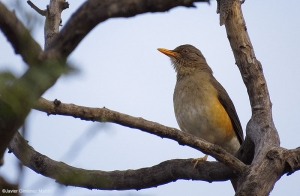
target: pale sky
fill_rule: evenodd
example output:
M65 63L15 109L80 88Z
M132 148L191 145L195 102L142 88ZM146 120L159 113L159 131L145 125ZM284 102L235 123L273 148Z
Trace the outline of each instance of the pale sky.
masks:
M106 107L130 115L143 118L168 126L178 128L174 114L172 97L175 83L175 73L168 58L156 50L160 47L171 49L183 44L191 44L200 49L214 72L215 76L228 92L235 105L244 130L251 115L248 96L237 67L228 41L224 26L219 27L219 17L216 13L216 1L212 1L210 5L203 3L197 3L197 9L180 7L164 13L146 14L136 16L131 18L111 19L100 24L85 38L71 55L68 60L81 71L77 74L60 78L56 84L42 96L49 100L59 99L64 103L70 103L90 107ZM195 158L203 156L201 152L180 145L176 142L136 130L109 123L103 124L82 121L71 117L55 116L48 116L44 113L32 111L27 120L27 139L30 145L43 154L55 160L64 162L75 167L105 171L135 169L152 166L169 159L182 158ZM271 1L246 0L242 7L248 31L257 58L262 64L273 105L273 115L275 124L281 139L281 146L288 149L298 147L300 135L298 129L300 86L300 46L300 32L298 10L300 6L300 1L296 0L285 1L281 0ZM230 181L209 183L200 181L190 181L182 180L154 188L137 191L112 191L90 190L82 188L60 186L53 180L40 175L25 167L21 182L20 189L47 189L52 191L49 195L95 195L122 196L137 195L144 196L221 195L234 195ZM14 52L4 36L0 32L0 71L9 70L19 76L26 70L26 66ZM271 196L292 195L299 195L300 190L298 184L300 180L300 171L290 176L283 176L271 192ZM13 154L5 153L5 166L0 168L0 175L13 182L18 180L17 161ZM62 13L63 26L74 12L84 1L74 0L69 2L71 7ZM41 20L41 25L33 32L33 36L43 47L44 43L42 17L37 15ZM33 0L43 10L48 2ZM35 13L29 7L24 0L24 4L31 13ZM12 0L3 0L5 4Z

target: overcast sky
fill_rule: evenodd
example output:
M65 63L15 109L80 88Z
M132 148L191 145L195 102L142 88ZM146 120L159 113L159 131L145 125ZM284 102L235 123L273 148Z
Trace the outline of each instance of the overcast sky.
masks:
M104 107L137 117L141 117L168 126L178 128L174 115L172 99L176 76L168 57L157 51L158 46L171 49L183 44L192 44L201 50L219 82L225 87L235 105L244 130L251 115L248 96L237 67L228 41L224 26L219 27L219 17L216 13L216 1L212 1L210 5L203 3L197 3L197 9L179 7L165 13L145 14L130 18L111 19L97 26L80 44L68 59L80 72L76 74L61 77L54 86L42 96L49 100L59 99L63 102L92 107ZM48 116L44 113L32 111L27 120L27 138L31 146L41 153L57 161L62 161L75 167L105 171L135 169L152 166L166 160L178 158L194 158L203 156L202 152L186 147L180 146L177 142L113 124L103 124L82 121L71 117ZM300 71L300 40L299 13L300 1L294 0L286 1L282 0L272 1L247 0L242 7L248 31L257 59L262 63L273 106L273 118L281 139L281 146L285 148L297 148L300 143L299 123ZM210 183L199 181L188 181L182 180L154 188L137 191L104 191L60 186L54 181L25 168L20 187L22 189L47 189L51 191L50 195L98 195L119 196L138 195L144 196L221 195L233 195L234 193L230 182L218 182ZM0 71L9 70L19 77L27 68L19 56L15 55L11 46L0 32ZM292 195L299 195L299 187L300 171L290 176L283 176L271 192L271 196ZM15 183L18 179L17 162L13 154L6 153L4 166L0 168L0 175ZM66 24L71 15L85 1L71 0L69 8L62 13L62 25ZM42 16L37 16L40 20L40 25L33 31L32 35L43 47L44 41ZM40 1L34 0L35 4L44 9L48 1ZM35 14L24 1L26 9ZM10 0L2 1L7 5Z

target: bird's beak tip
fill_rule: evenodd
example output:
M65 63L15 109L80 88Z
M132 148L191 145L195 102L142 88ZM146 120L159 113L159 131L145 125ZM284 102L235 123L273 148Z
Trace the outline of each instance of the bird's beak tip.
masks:
M178 53L171 50L170 50L163 48L157 48L157 50L170 57L174 57L178 56Z

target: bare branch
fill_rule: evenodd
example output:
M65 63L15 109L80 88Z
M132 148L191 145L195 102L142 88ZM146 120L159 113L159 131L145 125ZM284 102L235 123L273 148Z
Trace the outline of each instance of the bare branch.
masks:
M203 152L212 156L233 170L234 173L239 174L244 170L245 166L244 164L232 155L220 147L216 145L210 143L196 137L188 133L180 131L174 128L164 126L160 124L142 119L134 117L104 108L92 108L74 105L75 104L64 104L57 100L51 102L41 97L34 107L36 109L47 113L48 115L53 114L57 114L75 117L83 120L103 122L110 122L122 125L128 127L138 129L164 138L168 138L176 141L182 145L187 145L191 147L202 151Z
M284 160L286 164L285 172L287 172L287 175L291 175L294 172L298 170L300 170L300 147L298 147L298 148L290 150L286 150L284 154Z
M280 173L281 174L280 176L286 173L288 174L286 175L290 175L293 173L298 170L300 170L300 149L299 147L295 149L288 150L284 148L280 147L274 147L267 153L266 158L272 161L273 161L277 168L276 172Z
M22 77L14 81L12 85L8 85L1 88L0 111L0 161L10 141L23 123L31 108L33 103L49 88L54 84L61 74L65 73L67 69L64 58L63 58L55 51L48 51L43 53L40 47L32 38L29 33L20 21L16 17L13 13L8 11L4 5L0 2L0 27L11 42L16 52L20 53L25 61L31 66Z
M46 10L42 10L40 9L34 4L29 0L27 2L31 7L32 8L38 13L43 16L46 16L47 12Z
M61 14L64 9L68 8L68 6L69 4L63 0L51 0L49 5L47 7L46 13L47 12L46 16L46 20L44 29L45 43L45 49L47 49L50 44L59 32L59 27L61 23Z
M266 155L272 147L279 147L279 137L272 119L271 107L271 103L265 79L263 73L261 63L256 59L253 48L247 30L241 9L241 2L238 0L220 0L229 3L234 3L230 7L229 13L227 17L225 17L225 25L229 41L233 51L236 63L239 68L249 95L252 112L252 116L247 126L247 137L254 145L254 158L247 172L245 172L239 180L238 183L236 195L268 195L275 183L280 177L285 166L281 164L277 164L272 160L268 159ZM244 144L241 149L246 150Z
M234 0L217 0L217 13L219 13L220 17L220 26L223 26L221 25L225 24L225 22L229 14L233 4Z
M70 166L62 162L58 162L51 159L46 156L41 154L28 145L21 135L17 132L14 138L8 147L19 159L22 163L36 172L43 175L54 179L61 184L87 188L91 189L114 190L124 190L135 189L137 190L147 188L154 187L175 181L179 179L192 180L200 180L209 182L218 181L226 181L235 175L224 165L218 162L200 162L196 170L193 168L193 164L191 164L191 159L177 159L165 161L157 165L148 168L144 168L133 170L118 171L118 170L109 172L97 170L86 170Z
M32 66L36 65L40 63L39 56L41 55L42 51L42 50L40 46L31 36L29 32L26 28L18 19L14 13L9 11L0 1L0 28L9 41L12 45L16 54L20 54L23 59L24 62L28 64L28 66Z
M64 56L68 56L76 47L80 42L95 26L104 21L110 18L123 17L131 17L140 14L150 12L164 12L178 6L195 7L194 2L209 2L209 0L142 0L114 0L106 1L92 0L88 0L76 11L61 31L53 41L49 47L51 49L55 48L57 50Z

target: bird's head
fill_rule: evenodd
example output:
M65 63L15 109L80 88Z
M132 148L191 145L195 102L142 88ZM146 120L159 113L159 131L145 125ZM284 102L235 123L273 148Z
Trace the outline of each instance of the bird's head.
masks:
M188 70L201 69L199 70L207 71L211 72L211 70L209 66L208 66L204 56L202 54L198 49L191 45L185 44L187 45L183 45L179 46L173 50L170 50L162 48L158 48L159 51L168 56L171 58L171 61L177 73Z

